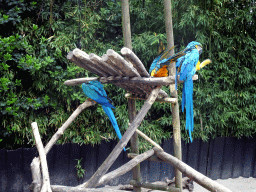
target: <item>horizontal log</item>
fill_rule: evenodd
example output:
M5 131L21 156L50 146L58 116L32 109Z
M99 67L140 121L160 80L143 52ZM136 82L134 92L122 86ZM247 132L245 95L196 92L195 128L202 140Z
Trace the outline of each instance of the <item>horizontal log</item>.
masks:
M103 188L89 188L73 187L66 186L56 185L51 185L51 187L52 191L57 192L102 192L106 191L117 192L126 192L122 190L113 189Z
M66 85L73 86L83 84L81 83L86 83L90 81L97 80L101 82L102 83L112 83L128 91L137 95L141 95L141 97L146 95L150 93L152 89L154 88L149 85L141 83L144 81L142 80L140 80L141 85L137 85L134 83L130 84L133 78L117 76L118 77L109 76L111 77L103 77L97 78L99 77L80 78L76 79L68 80L63 83ZM168 97L168 94L162 90L160 90L159 95L163 97L164 98ZM167 102L171 101L167 99L166 102ZM160 100L159 100L159 102L165 102ZM147 81L144 82L147 83ZM142 78L144 77L139 77Z
M231 192L231 190L207 177L194 169L177 158L165 152L161 151L157 148L154 147L155 153L157 156L168 163L169 163L186 175L190 178L191 178L196 182L205 188L211 191L226 192Z
M132 84L140 84L152 86L168 85L176 83L175 82L175 76L165 77L135 77L131 78L127 77L115 77L112 76L108 77L102 77L98 79L100 82L105 83L116 83L123 84L121 83ZM85 83L92 80L89 78L77 78L79 79L74 79L65 81L64 84L67 85L72 85L72 86L80 84ZM198 79L198 75L194 75L193 78L193 80L197 80ZM179 83L183 82L181 80L180 82L178 78L178 83Z
M98 80L99 80L99 77L89 77L87 78L81 78L69 80L65 81L64 84L70 86L81 85L83 83L87 83L91 81Z
M152 155L152 156L146 159L146 160L151 161L166 162L156 156L154 155ZM129 158L134 158L139 155L135 153L128 153L127 156Z
M121 68L123 73L127 76L132 77L140 77L140 75L137 70L133 67L133 65L129 63L120 55L113 50L111 49L110 48L107 52L107 55L112 61L113 62Z
M156 101L159 102L174 103L175 103L179 100L176 98L172 98L166 97L164 98L157 98ZM125 96L126 98L135 99L141 100L145 100L148 98L142 97L144 98L139 97L135 97L134 95L130 93L126 93Z
M126 47L125 47L121 49L121 53L125 58L128 61L132 64L133 64L133 66L139 73L142 77L149 77L150 75L147 71L145 67L141 61L132 50Z
M134 158L122 166L115 170L105 175L100 179L98 184L95 186L99 186L104 184L111 180L128 172L129 171L138 164L140 163L154 154L154 150L152 149L150 150L145 152L139 155L138 155Z
M133 180L132 181L131 179L130 184L135 186L138 187L146 188L154 190L170 191L175 192L179 192L182 191L178 188L167 186L154 184L150 183L146 183L140 182Z

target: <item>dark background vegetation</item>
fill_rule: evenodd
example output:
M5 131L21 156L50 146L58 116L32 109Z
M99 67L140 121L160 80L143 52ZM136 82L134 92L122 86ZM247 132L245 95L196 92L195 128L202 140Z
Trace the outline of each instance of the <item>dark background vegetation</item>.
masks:
M95 53L100 56L110 48L119 51L123 46L121 8L120 0L94 0L90 1L76 0L48 0L44 1L16 0L12 1L0 0L0 131L0 148L14 149L20 147L31 147L34 142L30 122L37 122L45 144L56 131L66 120L80 103L84 102L87 98L83 94L80 86L69 87L62 83L69 79L96 76L66 60L67 53L77 47L88 53ZM242 137L254 137L256 130L255 116L256 112L256 30L256 2L252 0L235 1L231 0L174 0L173 5L173 22L176 51L182 50L191 40L199 41L203 46L203 53L200 60L210 58L213 63L198 72L199 79L194 83L194 112L195 128L193 134L193 138L200 138L206 141L217 136ZM130 9L133 50L143 62L148 70L152 61L158 54L159 41L166 43L163 6L162 0L130 0ZM98 105L85 110L70 126L58 142L63 143L72 142L82 144L97 144L104 140L117 139L116 135L110 122L101 107ZM171 106L166 103L155 103L139 128L156 142L172 137L172 125ZM128 128L127 100L124 96L125 90L110 84L104 86L116 108L114 112L122 133ZM188 141L188 135L185 129L185 115L181 113L181 131L183 140ZM148 148L148 144L141 142L141 150ZM137 111L142 106L143 102L137 101ZM169 87L163 87L167 92Z

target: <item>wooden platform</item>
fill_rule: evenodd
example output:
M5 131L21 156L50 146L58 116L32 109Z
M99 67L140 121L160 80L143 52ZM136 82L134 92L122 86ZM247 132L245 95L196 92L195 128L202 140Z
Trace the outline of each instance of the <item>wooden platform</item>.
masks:
M122 56L110 48L101 58L93 53L89 55L83 51L77 48L67 54L67 59L79 66L95 74L100 77L81 78L70 80L66 80L65 85L77 85L88 82L93 80L97 80L103 83L111 83L124 89L128 92L134 95L139 98L147 98L151 91L158 86L174 84L175 82L175 76L165 77L151 77L145 68L144 65L138 57L128 48L124 47L121 51ZM168 94L164 91L160 89L159 97L168 98ZM196 80L199 76L195 75L192 80ZM176 99L168 100L169 101L176 101ZM182 83L181 82L178 77L178 83Z

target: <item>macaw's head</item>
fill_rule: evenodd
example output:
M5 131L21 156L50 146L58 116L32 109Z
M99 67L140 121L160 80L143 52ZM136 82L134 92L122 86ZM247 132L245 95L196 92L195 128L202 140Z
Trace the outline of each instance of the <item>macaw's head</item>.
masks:
M199 43L195 41L193 41L189 43L185 49L184 53L185 52L190 51L193 49L197 49L199 52L200 55L202 52L202 45Z

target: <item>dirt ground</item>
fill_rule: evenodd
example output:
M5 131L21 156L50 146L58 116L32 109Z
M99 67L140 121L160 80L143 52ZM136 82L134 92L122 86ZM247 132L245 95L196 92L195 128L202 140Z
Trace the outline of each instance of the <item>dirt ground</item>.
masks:
M256 192L256 178L251 178L253 177L248 178L238 177L240 178L233 179L219 180L221 179L215 180L215 181L223 185L229 189L233 192ZM120 185L116 186L106 186L103 188L101 188L103 192L104 191L113 191L111 190L118 191L120 190L125 191L132 191L132 186L130 185ZM184 192L208 192L208 190L200 186L200 185L195 182L193 182L193 186L191 189L191 186L184 186L187 188L182 191ZM142 192L161 192L158 190L153 190L142 188ZM158 181L160 182L154 182L154 184L163 184L167 182L162 182ZM169 182L172 180L168 180Z
M233 192L256 192L256 178L251 178L253 177L248 178L238 177L240 178L233 179L219 180L215 180L219 183L230 189ZM192 192L207 192L209 191L205 189L196 183L194 181L194 191Z

